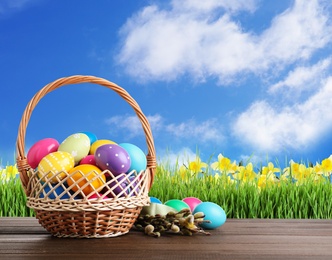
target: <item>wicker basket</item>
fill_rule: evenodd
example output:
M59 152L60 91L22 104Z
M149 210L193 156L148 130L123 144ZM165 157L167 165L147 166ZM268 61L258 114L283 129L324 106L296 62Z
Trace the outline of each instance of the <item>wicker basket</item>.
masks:
M148 193L153 181L156 164L156 160L154 143L149 123L136 101L124 89L113 83L104 79L92 76L85 76L78 75L74 76L61 78L47 85L37 92L28 104L22 117L19 127L16 148L17 146L17 164L20 175L21 181L27 197L27 205L35 210L37 219L42 226L54 236L61 237L95 238L110 237L114 237L125 234L128 232L136 220L143 206L149 205L150 202ZM145 134L148 151L147 158L147 169L138 173L134 171L128 174L124 174L119 176L114 176L110 171L105 171L100 174L107 174L113 177L112 181L117 183L110 188L109 182L103 182L103 194L113 194L110 198L100 198L90 199L79 189L74 193L68 186L66 180L72 176L65 172L65 178L61 179L55 176L58 180L57 184L52 184L49 179L38 176L38 171L31 168L27 161L25 154L25 139L26 129L32 112L42 97L52 91L65 85L74 84L80 83L94 83L108 88L119 94L134 110L142 125ZM122 192L115 194L113 188L122 188ZM57 195L55 190L60 187L64 191ZM91 179L86 178L86 185L88 185L95 179ZM127 181L127 188L123 189L122 181Z

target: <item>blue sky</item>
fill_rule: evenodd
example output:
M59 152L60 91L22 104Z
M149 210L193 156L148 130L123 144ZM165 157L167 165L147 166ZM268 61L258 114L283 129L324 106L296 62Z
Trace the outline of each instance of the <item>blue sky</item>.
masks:
M158 158L162 160L178 158L192 158L198 149L203 161L220 153L236 161L245 160L250 156L254 162L262 161L308 160L314 163L330 156L332 144L332 76L332 54L331 50L332 34L332 11L330 1L283 0L277 1L240 0L236 1L210 0L137 1L127 0L84 0L80 1L22 0L1 0L0 5L0 62L1 78L0 156L4 165L13 162L18 125L26 105L37 91L50 82L59 78L78 74L102 77L114 82L126 89L140 105L151 124ZM34 142L47 137L54 137L60 142L70 134L82 131L94 132L100 139L109 139L119 142L131 142L146 150L143 132L134 113L128 104L111 91L97 85L81 84L59 89L44 97L33 112L26 134L26 151Z

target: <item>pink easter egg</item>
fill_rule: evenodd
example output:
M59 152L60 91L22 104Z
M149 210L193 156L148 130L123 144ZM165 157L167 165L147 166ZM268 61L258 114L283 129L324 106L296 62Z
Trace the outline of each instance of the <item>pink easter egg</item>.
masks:
M58 150L59 145L58 141L52 138L45 138L35 143L29 150L27 155L27 159L28 163L31 167L35 169L43 158L47 155Z
M191 211L194 211L195 207L199 204L203 202L199 199L194 197L186 197L188 198L184 198L183 201L188 204L189 208L190 206Z
M90 196L88 196L89 201L91 199L97 199L101 198L104 199L108 199L108 197L107 196L100 193L94 193Z
M81 160L79 164L88 164L95 165L96 167L96 163L95 156L94 155L88 155L83 158Z

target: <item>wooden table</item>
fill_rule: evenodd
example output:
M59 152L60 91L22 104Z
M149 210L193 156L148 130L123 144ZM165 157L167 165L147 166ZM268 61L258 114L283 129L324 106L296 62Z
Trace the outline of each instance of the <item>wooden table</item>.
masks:
M332 259L332 220L289 220L267 219L229 219L222 227L211 231L211 236L197 234L190 237L170 234L157 238L149 237L138 231L131 231L125 235L113 238L93 239L56 238L46 233L35 218L0 218L0 259L91 259L113 259L117 260L126 259L169 259L173 260L180 259L268 259L281 259L285 260L292 259Z

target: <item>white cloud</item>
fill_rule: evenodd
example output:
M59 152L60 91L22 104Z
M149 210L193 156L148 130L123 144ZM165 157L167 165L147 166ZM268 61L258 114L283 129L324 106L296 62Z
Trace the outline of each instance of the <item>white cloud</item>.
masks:
M304 149L308 148L323 136L328 130L332 128L332 114L330 111L330 105L332 102L332 79L330 76L326 81L322 87L318 90L316 94L308 98L305 102L291 106L287 106L276 108L272 107L267 101L259 101L254 103L248 110L244 112L235 120L233 130L237 140L241 140L245 144L250 145L254 150L273 153L276 153L288 148L299 149Z
M120 115L114 116L105 120L106 124L111 126L110 130L112 134L116 134L118 130L125 132L127 138L132 138L144 134L143 130L142 125L137 116L132 116L127 114L125 115ZM150 124L152 131L156 131L159 130L162 124L163 118L159 115L158 114L154 115L146 116Z
M168 166L171 168L176 166L187 165L188 165L188 162L193 161L196 157L197 153L192 151L190 148L186 147L182 147L182 148L176 151L158 151L158 154L161 155L158 159L158 164Z
M249 11L254 11L256 7L256 0L239 0L235 1L221 0L203 0L205 1L197 0L173 0L172 3L173 9L178 11L181 12L186 11L202 13L214 11L215 9L220 8L224 9L228 11L233 12L244 10Z
M193 139L201 143L208 142L221 143L224 139L223 133L222 129L221 124L218 123L217 119L209 119L202 122L198 122L195 120L189 120L185 122L178 124L170 124L166 126L166 130L174 136L185 139Z
M178 1L174 0L170 9L163 9L156 5L147 6L127 21L120 33L123 38L122 48L117 59L125 68L127 72L138 79L145 80L173 80L184 74L189 74L197 80L204 80L210 76L216 77L222 82L229 82L236 80L236 76L241 72L260 74L271 70L275 73L279 67L299 61L309 59L315 51L323 47L331 41L331 29L328 24L328 18L322 7L321 1L296 0L292 6L282 13L274 17L270 26L260 34L255 34L250 31L244 31L232 12L239 10L253 12L258 5L253 1L202 1L194 0ZM218 16L214 14L218 10Z
M0 5L0 15L1 15L24 9L32 3L36 2L36 0L1 0Z
M292 95L303 92L305 90L309 90L316 87L319 82L325 75L326 70L328 69L331 64L332 59L329 57L311 66L303 67L298 67L288 73L287 77L283 80L276 83L269 88L269 92L272 94L282 91L284 93L289 90L288 94Z
M206 120L198 123L195 119L188 120L178 124L172 123L166 123L166 121L160 114L153 115L147 116L153 134L157 135L161 132L172 139L176 138L182 140L193 140L199 143L211 142L216 143L220 143L225 140L223 133L221 124L215 118ZM125 132L127 138L132 138L144 134L141 124L136 116L122 115L118 115L112 117L105 120L106 124L110 126L110 131L115 135L118 131Z
M309 58L315 50L321 48L331 41L331 28L328 23L329 18L323 9L323 5L324 1L312 0L313 1L299 0L294 0L294 6L288 9L283 13L275 17L272 22L271 27L266 30L260 37L260 44L257 46L262 50L262 54L266 55L269 63L280 62L288 63L292 61Z

